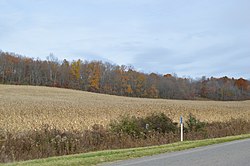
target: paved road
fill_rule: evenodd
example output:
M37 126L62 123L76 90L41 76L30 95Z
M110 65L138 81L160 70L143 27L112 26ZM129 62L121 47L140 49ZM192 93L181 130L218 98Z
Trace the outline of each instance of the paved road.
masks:
M235 141L226 143L197 148L178 152L175 152L157 155L149 157L145 157L137 159L130 160L113 163L104 165L105 166L250 166L250 138L245 140Z

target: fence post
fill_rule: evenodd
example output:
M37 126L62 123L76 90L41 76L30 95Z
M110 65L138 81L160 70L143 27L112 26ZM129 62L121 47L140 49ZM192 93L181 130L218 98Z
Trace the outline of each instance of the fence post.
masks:
M181 141L183 141L183 119L181 115L180 119L181 131Z

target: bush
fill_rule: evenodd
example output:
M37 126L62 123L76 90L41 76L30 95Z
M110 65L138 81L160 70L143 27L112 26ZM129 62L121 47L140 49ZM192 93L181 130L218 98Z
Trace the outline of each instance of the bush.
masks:
M114 121L110 123L110 128L111 132L120 133L125 133L132 136L139 136L140 134L141 128L138 122L139 122L139 118L126 116L127 117L121 117L123 118L119 121Z
M188 132L189 132L196 131L194 132L204 131L204 129L206 125L206 123L204 122L202 122L199 120L194 116L190 113L189 116L188 120L186 121L187 127L188 128L186 128Z
M148 133L152 132L163 133L175 133L177 130L177 123L175 123L168 117L164 114L162 113L160 114L153 114L144 118L133 117L129 117L127 116L120 119L122 120L111 122L110 126L110 130L113 132L118 133L123 133L136 137L140 137L144 136L145 137Z
M148 125L148 130L151 131L155 131L161 133L170 133L170 132L174 133L176 132L178 128L177 127L177 123L175 123L168 117L164 114L162 113L160 114L153 114L143 119L141 119L142 126L144 126Z

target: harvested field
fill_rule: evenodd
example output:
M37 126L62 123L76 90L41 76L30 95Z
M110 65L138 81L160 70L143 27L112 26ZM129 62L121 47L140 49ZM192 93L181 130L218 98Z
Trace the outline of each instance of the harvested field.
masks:
M226 121L232 118L241 118L248 121L250 120L250 101L234 101L230 102L214 101L198 101L176 100L152 99L133 98L91 93L87 92L73 90L45 87L25 86L5 85L0 85L0 130L7 130L11 132L15 132L29 130L34 130L46 124L64 130L82 130L88 128L94 124L100 124L107 125L111 120L116 119L123 115L145 116L154 112L163 112L177 122L181 114L185 117L190 113L194 114L200 120L209 122L216 121Z

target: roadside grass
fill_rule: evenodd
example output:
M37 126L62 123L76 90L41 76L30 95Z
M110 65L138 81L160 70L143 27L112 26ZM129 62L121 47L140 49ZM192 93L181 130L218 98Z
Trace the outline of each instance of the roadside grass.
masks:
M149 156L162 153L169 152L178 151L193 148L226 142L243 139L250 138L250 134L243 134L245 135L232 136L220 138L202 140L190 141L178 142L176 143L157 146L144 147L138 148L125 149L113 150L108 150L81 154L64 156L57 157L53 157L42 159L26 161L6 164L0 164L2 166L69 166L67 165L76 166L90 166L100 164L106 162L136 158L145 156Z

